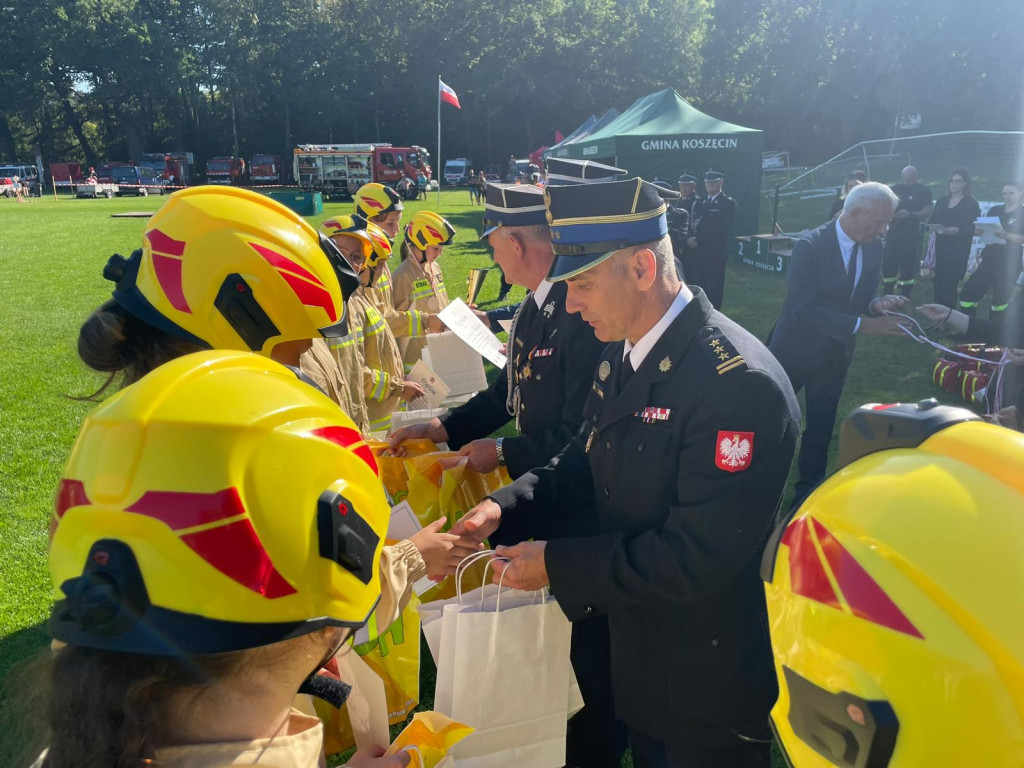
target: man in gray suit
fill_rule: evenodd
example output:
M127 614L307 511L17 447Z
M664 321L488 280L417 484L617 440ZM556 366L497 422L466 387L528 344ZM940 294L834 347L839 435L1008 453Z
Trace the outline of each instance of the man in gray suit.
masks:
M828 452L842 390L853 355L856 335L901 335L898 319L884 314L888 311L902 311L909 300L899 296L876 296L881 274L884 236L900 199L886 185L870 182L854 188L847 197L841 215L805 235L795 245L790 263L786 300L770 341L770 350L782 364L796 392L805 391L805 426L797 464L799 474L794 507L825 477Z

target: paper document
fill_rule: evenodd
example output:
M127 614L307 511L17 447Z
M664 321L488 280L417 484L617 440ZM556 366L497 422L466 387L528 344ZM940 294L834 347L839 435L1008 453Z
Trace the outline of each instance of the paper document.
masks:
M424 395L418 397L409 402L409 410L430 410L438 408L445 398L451 391L450 387L421 360L418 360L406 378L420 384L424 391Z
M452 331L427 335L427 348L423 352L424 363L440 377L451 390L448 399L457 394L475 393L487 387L487 381L482 356L460 338Z
M995 231L1003 228L999 217L980 217L975 222L975 226L980 232L980 241L983 245L998 244L1005 244L1005 241L995 237Z
M387 536L388 540L398 540L409 539L422 528L410 504L406 500L392 507Z
M502 343L473 312L461 298L457 298L437 315L453 333L469 346L499 368L505 366L506 358L501 352Z

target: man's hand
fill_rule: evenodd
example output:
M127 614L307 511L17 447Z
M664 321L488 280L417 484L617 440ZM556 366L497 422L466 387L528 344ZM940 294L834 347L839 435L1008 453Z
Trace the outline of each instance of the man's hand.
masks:
M876 317L861 317L860 327L857 332L864 335L905 335L900 322L900 318L889 316L878 316Z
M1002 240L1006 240L1009 238L1007 237L1008 233L1004 230L1000 228L994 231L993 236Z
M905 219L909 218L911 214L908 210L902 209L895 212L894 218L899 219Z
M529 541L510 547L499 546L496 550L496 558L510 558L509 562L497 559L492 563L495 573L492 580L495 584L500 583L521 590L538 590L548 585L549 581L544 556L546 541Z
M961 334L967 331L970 318L964 313L949 308L941 304L926 304L915 307L915 310L930 321L938 324L940 328L946 329L954 333Z
M942 234L949 236L956 236L959 232L959 228L954 226L948 226L943 230Z
M483 546L477 542L461 538L457 535L440 531L446 521L446 517L441 517L412 536L410 540L420 553L426 565L427 575L432 577L451 575L455 573L456 566L466 557L480 550Z
M405 380L403 390L401 396L401 400L408 402L424 394L423 387L417 382L410 380Z
M427 327L428 333L440 333L447 330L447 326L441 321L438 315L434 314L429 314L427 317Z
M1008 406L995 413L982 416L984 421L1000 426L1012 429L1016 429L1016 406Z
M875 314L882 314L886 312L902 312L909 307L910 301L908 297L897 295L886 295L873 299L869 304L869 311Z
M498 460L496 446L497 440L485 438L472 441L461 448L459 455L468 457L467 467L477 472L486 473L498 467Z
M389 438L389 448L395 456L403 456L407 453L401 444L406 441L417 439L428 439L436 443L447 442L448 435L444 426L438 418L433 418L427 422L403 427L393 433Z
M470 510L451 528L451 533L478 542L482 542L497 529L501 519L501 507L490 498L486 498Z
M689 237L686 242L688 246L692 249L696 248L698 244L696 237Z

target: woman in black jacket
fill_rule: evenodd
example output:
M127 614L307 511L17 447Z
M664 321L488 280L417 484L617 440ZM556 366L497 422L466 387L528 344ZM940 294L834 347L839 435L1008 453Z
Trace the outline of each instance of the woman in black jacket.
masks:
M976 219L981 215L978 201L971 195L969 174L966 168L956 168L950 175L947 187L948 193L937 201L929 223L942 228L933 228L935 235L935 266L934 289L935 302L951 308L956 307L959 283L965 274L974 233Z

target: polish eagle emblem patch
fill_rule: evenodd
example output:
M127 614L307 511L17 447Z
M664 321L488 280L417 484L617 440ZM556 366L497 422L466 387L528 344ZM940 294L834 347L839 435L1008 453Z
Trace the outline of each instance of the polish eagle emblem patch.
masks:
M754 432L743 432L719 431L716 440L716 451L715 462L717 467L727 472L737 472L747 469L750 465L752 459L754 438Z

